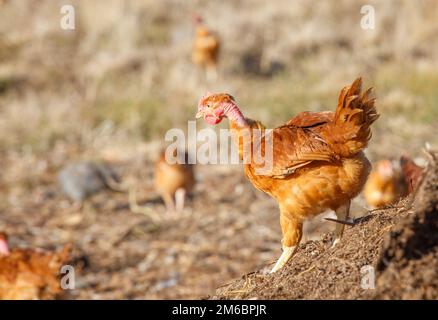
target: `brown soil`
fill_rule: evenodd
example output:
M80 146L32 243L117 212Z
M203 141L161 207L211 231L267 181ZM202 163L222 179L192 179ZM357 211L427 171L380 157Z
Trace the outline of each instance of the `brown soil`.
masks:
M158 151L151 147L150 157L137 157L111 163L123 180L137 186L137 198L140 205L146 205L164 219L156 225L147 216L133 213L129 210L127 194L108 191L104 191L88 199L80 210L74 208L73 203L63 195L57 183L57 174L64 164L78 156L74 150L71 154L56 153L28 159L28 165L25 169L17 167L15 158L1 157L7 168L0 175L5 184L0 184L0 197L0 231L8 232L11 247L22 247L56 249L68 243L73 245L73 262L76 272L76 289L70 292L67 298L76 299L196 299L213 293L218 286L242 274L261 267L275 259L280 247L280 233L277 204L267 196L255 190L242 174L242 167L196 166L197 185L182 214L178 216L166 216L164 205L153 190L152 177L155 157Z
M244 276L218 289L212 299L438 299L438 162L433 160L415 198L405 199L392 208L369 212L368 218L347 229L341 242L334 248L330 248L330 235L325 236L321 241L310 241L300 246L298 252L287 266L275 274L266 274L266 268ZM362 289L361 282L366 274L365 268L361 274L361 268L368 265L374 266L376 280L374 289Z

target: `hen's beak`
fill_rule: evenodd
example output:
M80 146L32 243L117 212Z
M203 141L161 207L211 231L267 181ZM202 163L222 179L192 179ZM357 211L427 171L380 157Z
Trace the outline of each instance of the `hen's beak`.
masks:
M200 111L199 110L196 114L195 118L198 119L202 118L203 117L203 113Z

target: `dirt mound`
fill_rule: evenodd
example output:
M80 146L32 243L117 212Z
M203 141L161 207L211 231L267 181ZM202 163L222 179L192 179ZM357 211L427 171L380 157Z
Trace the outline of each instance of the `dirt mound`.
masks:
M343 240L335 248L330 248L330 236L326 235L321 241L310 241L300 246L290 264L275 274L267 274L265 269L246 275L217 289L214 299L401 299L438 299L438 159L436 155L430 162L426 175L415 196L401 201L393 207L369 212L366 217L351 227L347 227Z

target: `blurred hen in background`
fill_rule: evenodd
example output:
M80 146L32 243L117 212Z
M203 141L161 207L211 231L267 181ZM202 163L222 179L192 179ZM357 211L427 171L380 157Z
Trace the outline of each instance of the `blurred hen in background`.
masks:
M394 203L406 193L406 187L401 174L400 170L396 168L390 160L385 159L378 161L375 165L375 167L370 174L364 188L364 196L369 206L376 208L386 206Z
M408 193L409 193L413 192L420 182L424 171L424 168L421 167L416 164L412 159L405 155L403 155L400 159L400 164L403 175L404 180L407 187L407 189Z
M166 158L165 150L162 150L155 167L155 172L154 183L156 191L160 194L166 206L167 212L182 212L186 197L194 187L195 181L193 165L189 164L189 156L187 152L182 152L180 153L175 150L173 154L173 159L179 161L176 163L169 163Z
M195 184L194 167L188 162L189 158L189 153L175 150L169 159L166 159L166 150L161 150L155 164L154 171L153 188L159 195L164 202L167 214L181 213L183 211L186 198L192 190ZM130 210L135 213L143 214L157 221L162 218L148 205L142 206L138 205L137 201L135 188L131 187L129 191L129 202ZM151 190L145 190L146 193L150 193Z
M60 252L53 252L40 249L9 249L8 238L5 233L0 233L0 299L5 300L20 300L53 299L62 297L63 291L60 286L61 281L59 276L60 268L69 261L71 249L67 244Z
M217 69L219 52L220 46L220 42L218 36L204 24L204 21L202 17L197 14L194 18L196 28L195 33L195 38L193 43L192 56L192 60L194 64L195 64L205 71L206 76L207 80L216 80L218 73Z

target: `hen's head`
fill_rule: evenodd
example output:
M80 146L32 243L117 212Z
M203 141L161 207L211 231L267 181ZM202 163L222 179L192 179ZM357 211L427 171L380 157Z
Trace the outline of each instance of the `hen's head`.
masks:
M204 21L203 17L199 14L195 14L192 16L192 20L195 25L200 25L204 23Z
M228 94L224 93L220 93L216 94L208 94L204 96L199 100L198 107L198 111L196 115L196 119L203 118L208 124L215 125L221 122L223 118L228 116L228 113L237 108L234 97Z
M393 178L395 174L395 170L393 165L391 161L386 159L385 160L381 160L377 162L377 166L376 168L381 177L388 180Z
M11 252L9 250L8 239L7 235L4 233L0 233L0 256L3 255L7 255Z

